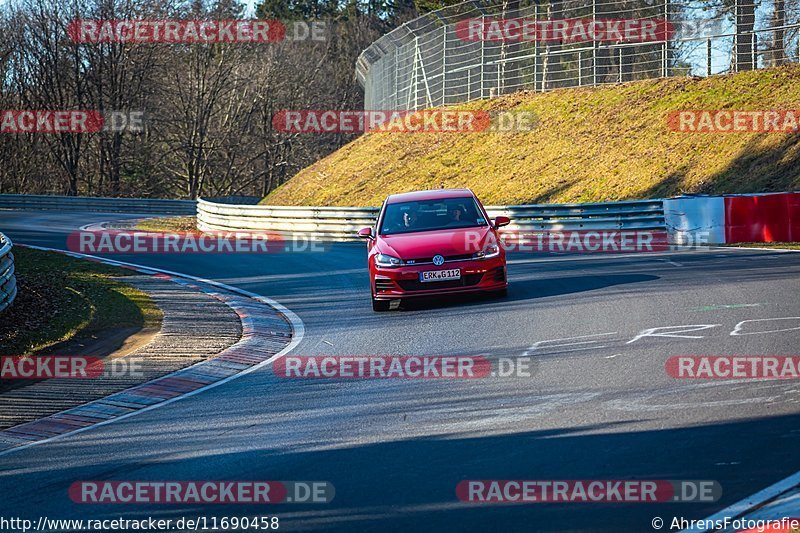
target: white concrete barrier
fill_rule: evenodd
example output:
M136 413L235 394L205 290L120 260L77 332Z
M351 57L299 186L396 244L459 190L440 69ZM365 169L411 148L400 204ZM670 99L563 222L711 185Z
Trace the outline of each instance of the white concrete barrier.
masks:
M723 197L711 196L684 196L664 200L664 215L667 229L672 243L682 245L709 244L725 244L725 205Z

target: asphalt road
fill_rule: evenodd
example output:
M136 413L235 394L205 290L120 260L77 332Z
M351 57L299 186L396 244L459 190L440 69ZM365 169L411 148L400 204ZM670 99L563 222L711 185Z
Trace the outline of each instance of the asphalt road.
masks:
M209 278L272 297L295 312L305 323L305 338L291 355L485 355L491 359L526 355L533 359L532 377L471 380L302 380L278 378L268 367L200 395L115 423L0 458L1 516L73 518L216 516L279 516L282 530L394 531L652 531L652 517L700 519L800 470L800 387L797 381L685 381L667 377L664 363L672 355L798 355L800 336L800 254L719 249L655 254L574 256L512 253L509 265L510 292L507 299L459 298L422 302L394 312L374 314L370 306L363 244L333 244L327 252L259 255L117 255L113 258ZM337 488L332 504L285 504L273 506L75 505L66 490L75 480L326 480ZM468 504L457 501L454 487L464 479L631 479L716 479L724 489L717 503L615 504ZM66 233L85 223L122 217L118 215L0 211L0 229L18 243L66 248Z

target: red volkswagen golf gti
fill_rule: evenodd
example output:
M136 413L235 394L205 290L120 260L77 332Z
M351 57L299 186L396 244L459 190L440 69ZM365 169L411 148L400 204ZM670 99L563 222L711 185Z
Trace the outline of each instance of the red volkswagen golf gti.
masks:
M490 222L483 206L470 189L444 189L391 195L385 200L377 220L376 228L363 228L358 233L359 237L367 239L372 301L374 311L388 310L393 299L467 292L494 292L504 296L507 289L505 250L499 244L497 229L510 223L508 217L499 217Z

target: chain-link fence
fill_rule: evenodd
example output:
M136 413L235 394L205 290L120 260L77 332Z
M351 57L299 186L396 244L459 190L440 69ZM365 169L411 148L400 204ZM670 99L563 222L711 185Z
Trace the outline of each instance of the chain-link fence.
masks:
M473 0L428 13L386 34L363 51L356 64L356 76L365 91L365 110L420 109L454 104L524 90L545 91L555 88L589 86L668 76L701 76L749 70L799 61L800 0L721 0L700 2L683 0L544 0L540 2Z

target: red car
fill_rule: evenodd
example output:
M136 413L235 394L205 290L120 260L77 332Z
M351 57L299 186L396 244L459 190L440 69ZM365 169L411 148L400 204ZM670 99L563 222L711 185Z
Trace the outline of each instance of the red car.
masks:
M494 221L490 221L483 206L470 189L444 189L391 195L385 200L377 220L376 228L362 228L357 235L367 240L372 302L374 311L388 311L391 301L403 298L470 292L494 292L505 296L507 288L505 252L500 244L497 229L510 223L508 217L497 217Z

